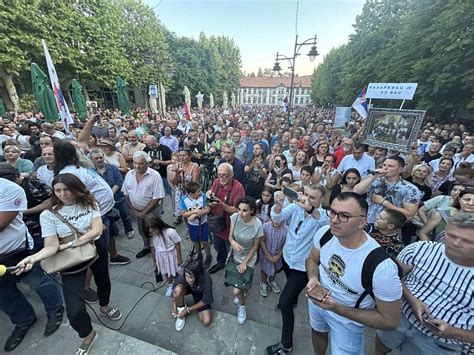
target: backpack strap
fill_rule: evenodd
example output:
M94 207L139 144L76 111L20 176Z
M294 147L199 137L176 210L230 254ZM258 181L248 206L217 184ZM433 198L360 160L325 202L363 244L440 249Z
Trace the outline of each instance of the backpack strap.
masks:
M362 288L363 286L364 290L358 299L354 307L358 309L365 296L370 295L374 300L373 287L373 277L375 270L380 263L387 259L391 259L396 265L398 270L398 274L401 279L403 275L403 272L399 264L387 253L383 247L379 247L374 249L369 253L364 261L362 269L361 278Z
M323 235L320 240L320 249L328 242L333 238L333 236L331 232L331 228L329 227L325 233Z

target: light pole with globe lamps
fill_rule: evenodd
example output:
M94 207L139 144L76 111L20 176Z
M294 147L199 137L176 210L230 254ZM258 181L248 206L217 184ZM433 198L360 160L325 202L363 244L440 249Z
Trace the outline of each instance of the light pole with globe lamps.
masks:
M311 48L308 54L310 61L314 61L319 54L316 47L317 40L317 36L315 34L314 38L310 38L298 44L298 35L296 35L294 48L294 52L292 57L290 57L277 53L276 57L276 61L274 65L273 70L278 72L282 70L279 61L282 60L288 60L290 63L289 69L291 69L290 95L287 112L288 114L288 119L289 121L293 104L294 90L295 65L296 57L301 54L299 52L302 46L311 45Z

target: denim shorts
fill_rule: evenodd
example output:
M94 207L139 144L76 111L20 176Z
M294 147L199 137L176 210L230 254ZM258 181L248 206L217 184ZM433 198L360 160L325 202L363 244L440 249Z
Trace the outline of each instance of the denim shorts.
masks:
M377 330L377 336L384 345L392 350L398 348L401 354L413 355L432 354L440 355L455 354L460 354L462 347L458 345L449 344L445 344L433 337L424 334L414 326L410 322L405 316L404 314L401 314L400 326L394 331L387 331Z
M356 325L349 321L343 322L333 313L316 306L312 301L308 299L310 322L311 328L315 331L325 333L330 332L330 340L331 354L340 355L346 354L363 355L364 353L364 341L365 327Z
M189 224L189 226L190 238L192 242L197 242L199 238L199 233L201 233L201 241L206 242L208 241L209 237L208 227L208 223L206 221L205 223L201 225L201 232L199 231L200 227L198 226Z

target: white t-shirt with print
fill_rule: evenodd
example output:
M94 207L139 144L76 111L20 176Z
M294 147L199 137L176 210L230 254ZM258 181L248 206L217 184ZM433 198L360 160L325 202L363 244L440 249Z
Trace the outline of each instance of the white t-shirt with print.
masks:
M350 307L354 307L359 297L364 291L361 281L361 276L363 264L369 253L380 246L371 236L366 233L367 241L356 249L350 249L346 248L340 244L338 238L334 236L320 249L320 240L330 226L326 226L319 229L314 236L314 247L320 250L320 255L319 276L321 285L331 291L331 297L337 302ZM402 295L401 283L398 274L398 269L394 261L387 259L380 263L375 270L372 283L374 296L383 301L389 302L399 300ZM374 308L376 302L369 295L364 298L359 307L361 309L370 309ZM341 322L350 322L360 325L359 323L350 320L346 318L335 314L336 318L339 318Z
M70 165L63 168L60 172L60 174L69 173L75 175L84 183L86 187L93 195L99 204L100 208L100 214L104 215L110 211L114 207L115 202L112 190L108 184L96 171L82 167L77 168L76 166Z
M28 239L30 249L33 249L33 241L27 230L26 226L22 219L23 215L22 212L27 209L27 200L25 192L19 185L4 178L0 178L0 212L18 212L14 219L13 219L3 231L0 231L0 254L6 254L21 248L25 246L27 237Z
M94 209L90 208L86 209L77 204L69 206L64 206L57 211L60 215L75 227L79 229L82 232L86 232L91 229L94 218L100 217L100 212L98 208ZM61 238L71 235L73 232L71 229L49 210L44 210L40 216L40 221L43 238L54 236Z

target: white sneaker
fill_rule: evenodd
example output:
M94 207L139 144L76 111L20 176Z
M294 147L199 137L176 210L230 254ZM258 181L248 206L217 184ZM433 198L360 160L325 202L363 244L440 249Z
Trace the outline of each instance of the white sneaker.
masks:
M237 317L238 323L241 325L245 323L247 317L246 313L246 309L245 305L240 305L238 306Z
M135 235L134 231L133 230L129 232L127 232L127 237L128 239L132 239Z
M275 294L279 294L281 291L280 287L278 285L275 280L271 281L269 283L271 289Z
M184 328L185 324L185 318L182 319L178 317L176 317L175 326L176 331L180 331ZM186 307L177 307L177 312L178 314L182 312L185 308Z
M167 289L165 294L167 298L168 297L172 297L173 293L173 288L171 284Z
M235 296L233 300L233 304L239 306L240 304L240 302L237 296Z
M260 293L262 297L267 297L268 295L268 287L267 283L263 282L261 282L260 285Z

